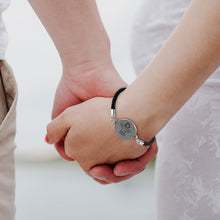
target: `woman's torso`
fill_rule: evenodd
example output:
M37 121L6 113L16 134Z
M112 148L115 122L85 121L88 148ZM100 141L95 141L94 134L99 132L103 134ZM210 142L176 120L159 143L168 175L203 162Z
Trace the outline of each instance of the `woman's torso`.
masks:
M135 70L138 75L141 72L153 58L159 50L167 40L169 36L173 31L176 26L179 22L182 16L187 9L191 0L142 0L139 10L137 12L133 27L132 42L132 57ZM215 73L214 73L209 77L208 82L212 82L218 79L220 84L220 68L218 68Z

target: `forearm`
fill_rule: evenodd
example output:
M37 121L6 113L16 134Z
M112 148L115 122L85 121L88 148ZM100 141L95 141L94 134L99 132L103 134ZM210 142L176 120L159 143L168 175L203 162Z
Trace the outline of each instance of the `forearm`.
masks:
M141 134L146 134L145 138L149 140L162 129L171 118L195 92L213 72L220 64L220 1L216 0L211 1L205 0L206 1L193 0L191 4L178 25L166 43L152 61L140 75L120 96L118 102L118 116L126 116L134 120L140 128Z
M30 3L38 16L47 30L49 34L54 42L57 49L60 55L64 68L68 68L97 60L106 60L110 58L110 49L109 40L105 30L103 26L96 6L95 0L29 0Z

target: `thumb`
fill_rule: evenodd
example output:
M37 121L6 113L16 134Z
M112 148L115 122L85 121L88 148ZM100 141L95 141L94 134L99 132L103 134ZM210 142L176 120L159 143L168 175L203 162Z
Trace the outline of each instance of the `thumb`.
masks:
M67 83L66 84L62 78L61 80L56 91L53 107L52 114L52 119L53 119L62 113L65 109L69 107L80 103L82 101L68 88Z
M56 144L62 141L65 137L67 133L71 126L69 121L67 117L66 119L66 109L63 113L56 118L51 121L47 126L47 131L48 143L51 144Z

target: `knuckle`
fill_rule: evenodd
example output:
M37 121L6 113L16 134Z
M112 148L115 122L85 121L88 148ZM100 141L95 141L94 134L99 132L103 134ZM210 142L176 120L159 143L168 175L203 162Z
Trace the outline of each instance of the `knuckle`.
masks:
M83 170L90 170L90 166L85 162L82 160L81 161L79 157L78 162L80 166Z
M65 153L68 157L73 158L77 160L78 160L78 156L77 153L78 155L77 151L78 152L74 142L74 138L75 139L72 132L71 133L71 129L65 138L64 141L64 145Z
M70 116L70 110L71 112L70 108L67 108L67 110L66 108L60 116L61 120L66 123L67 122L69 122L71 117Z

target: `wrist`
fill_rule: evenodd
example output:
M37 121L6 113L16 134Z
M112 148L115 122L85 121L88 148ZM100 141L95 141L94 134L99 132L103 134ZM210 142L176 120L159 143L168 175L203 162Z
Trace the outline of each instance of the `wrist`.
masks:
M76 62L77 61L66 63L63 62L63 73L64 77L66 75L77 76L88 73L92 74L92 75L97 73L101 71L104 73L105 71L102 70L107 69L114 69L114 67L112 63L111 57L106 57L108 56L103 57L103 55L101 59L101 57L96 59L94 58L95 57L86 59L86 57L82 58L80 61ZM69 59L74 59L72 58L71 58Z
M72 47L68 46L68 48L62 48L62 50L58 50L60 55L64 71L70 69L77 67L84 66L85 64L89 65L93 65L104 64L111 62L110 47L110 41L107 35L103 34L105 35L96 38L92 37L90 37L87 39L82 40Z
M89 99L93 97L112 97L117 89L121 87L126 87L127 85L125 81L121 77L117 71L112 63L111 59L107 60L107 58L102 64L100 60L96 61L82 62L82 63L64 70L63 73L62 80L69 89L74 91L75 95L83 101Z
M118 120L124 118L128 119L132 121L133 121L137 128L137 132L138 138L147 142L151 141L154 136L158 133L158 128L159 126L157 122L156 117L155 111L154 111L149 107L148 109L143 103L141 95L134 91L130 90L129 86L127 89L120 94L116 103L116 112L117 118Z

